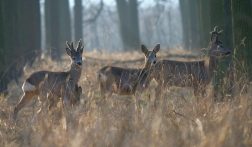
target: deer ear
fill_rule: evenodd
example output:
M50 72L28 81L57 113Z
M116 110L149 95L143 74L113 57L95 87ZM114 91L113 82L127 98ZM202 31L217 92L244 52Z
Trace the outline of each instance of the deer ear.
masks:
M158 44L154 47L153 51L156 53L160 50L160 44Z
M146 55L147 54L149 50L142 44L141 47L141 51Z
M221 35L223 32L223 30L222 30L218 32L218 35Z

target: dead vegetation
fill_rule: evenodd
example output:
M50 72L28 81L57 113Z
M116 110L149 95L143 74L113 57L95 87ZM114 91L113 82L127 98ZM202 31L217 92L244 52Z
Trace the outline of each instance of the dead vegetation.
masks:
M202 146L206 147L219 146L252 146L252 98L251 93L246 93L235 96L233 101L227 100L217 103L213 101L212 88L208 85L207 97L200 99L197 103L191 88L171 88L170 91L165 93L161 106L155 111L153 107L155 82L152 82L150 87L142 95L141 99L143 102L141 106L141 115L136 115L132 112L131 97L126 97L113 95L105 105L100 107L97 105L100 97L95 80L95 72L104 65L114 65L124 67L129 67L140 68L143 62L129 62L129 60L136 60L143 56L139 53L127 53L130 58L126 58L120 54L106 55L108 54L92 53L84 53L84 56L97 58L105 60L96 60L96 62L92 62L87 59L83 61L83 65L82 77L79 83L82 87L83 91L81 98L81 102L73 111L73 116L74 120L67 128L64 116L59 108L55 108L50 111L48 115L36 113L40 106L39 102L35 99L24 108L20 112L16 123L11 120L14 105L19 101L22 94L21 85L26 76L32 72L43 69L49 69L55 71L64 70L68 70L67 57L62 58L64 62L55 63L46 58L35 62L32 67L24 67L25 75L20 79L18 84L14 82L9 84L9 95L6 97L0 96L0 146L117 146ZM111 56L120 62L115 63L111 60ZM60 102L56 107L61 107Z

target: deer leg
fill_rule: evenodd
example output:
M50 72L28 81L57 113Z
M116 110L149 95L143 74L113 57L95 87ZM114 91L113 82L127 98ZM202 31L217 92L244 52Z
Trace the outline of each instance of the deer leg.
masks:
M106 94L106 90L102 87L100 85L100 90L101 98L100 103L102 106L105 102L107 97Z
M202 90L201 93L202 91L202 96L205 97L206 97L206 86L204 86L206 85L202 86Z
M36 112L39 113L42 111L43 107L45 107L44 104L45 106L45 102L44 102L46 99L46 90L41 90L41 92L39 94L38 99L41 104L41 108Z
M109 98L112 102L112 100L110 99L113 93L112 91L109 91L104 94L104 98L102 100L101 105L104 106L108 106L108 100Z
M199 100L199 95L201 94L199 94L201 87L200 89L200 85L197 85L193 87L194 89L194 95L196 99L197 103Z
M194 90L194 96L197 97L198 95L198 86L193 86Z
M73 96L70 101L70 103L72 106L78 104L80 101L80 96L82 93L82 88L80 85L79 87L77 83L75 86L75 88L73 94Z
M101 83L100 85L101 99L101 105L104 105L107 101L107 99L111 97L114 91L113 87L109 86L104 87Z
M99 86L100 91L101 99L104 99L106 96L106 90L103 85L104 84L100 83Z
M56 105L58 102L59 98L51 93L50 93L47 98L48 102L48 110L51 110L52 107L56 106Z
M49 102L48 109L49 110L51 110L52 107L55 106L55 101L53 100L47 100L49 101L48 104Z
M205 97L206 91L205 87L207 87L201 83L199 85L198 83L197 91L197 95L200 96Z
M24 95L22 97L20 101L14 108L14 117L13 115L14 120L15 120L19 111L27 104L32 100L35 96L36 95L34 91L24 91Z
M135 104L135 109L139 109L140 107L140 101L139 101L141 97L141 95L143 91L142 88L141 90L137 90L135 94L135 102L134 100Z
M161 95L162 87L163 86L159 85L155 88L155 96L154 107L157 108L159 104L157 103L159 103L158 100L159 102Z

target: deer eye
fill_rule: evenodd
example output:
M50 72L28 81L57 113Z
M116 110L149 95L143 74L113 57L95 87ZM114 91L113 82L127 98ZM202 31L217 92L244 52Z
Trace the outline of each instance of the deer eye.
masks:
M75 60L75 57L73 57L73 60Z
M82 57L81 58L82 60Z
M153 56L156 57L156 56L157 55Z

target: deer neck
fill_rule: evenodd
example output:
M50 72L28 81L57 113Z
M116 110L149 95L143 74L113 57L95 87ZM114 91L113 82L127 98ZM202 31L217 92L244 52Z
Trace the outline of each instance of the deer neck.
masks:
M148 84L149 80L153 77L152 74L153 69L154 71L154 67L149 64L145 64L145 65L140 71L139 78L138 76L139 80L138 78L138 84L145 84L143 85Z
M154 70L154 66L151 66L153 65L146 63L148 64L144 64L146 65L141 69L142 73L144 73L148 75L150 75L150 73Z
M145 63L144 68L143 66L143 70L150 69L150 70L155 69L152 67L155 67L150 64L152 63Z
M73 67L70 67L72 68L68 71L70 80L68 81L71 82L75 85L79 80L81 76L81 73L82 69L81 68L77 69Z
M204 61L204 65L205 71L209 79L211 79L213 75L215 70L216 70L219 60L218 57L213 56L209 56L209 54Z
M219 62L219 58L214 56L211 56L210 59L209 65L211 73L212 74L213 74L217 67Z

